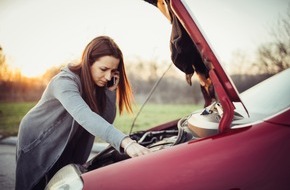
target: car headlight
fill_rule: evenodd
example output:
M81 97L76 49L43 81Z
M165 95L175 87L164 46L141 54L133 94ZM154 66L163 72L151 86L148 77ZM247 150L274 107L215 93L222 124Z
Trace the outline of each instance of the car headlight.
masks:
M79 190L83 189L83 182L80 176L81 174L80 170L79 169L76 165L71 164L69 165L68 165L59 170L52 178L47 185L45 189L46 190Z

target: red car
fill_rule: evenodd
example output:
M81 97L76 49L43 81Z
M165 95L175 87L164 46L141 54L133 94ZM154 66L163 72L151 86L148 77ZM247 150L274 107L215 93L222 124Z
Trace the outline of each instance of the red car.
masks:
M230 24L230 18L236 18L229 13L235 9L230 9L235 2L228 2L222 6L216 6L217 2L208 3L204 1L186 0L173 0L169 1L147 1L158 7L171 22L173 27L171 40L172 58L176 66L186 73L189 66L208 77L213 87L203 92L207 104L204 109L189 114L179 120L172 121L145 131L136 132L130 135L141 144L151 149L153 153L141 157L133 158L120 154L110 146L82 166L69 165L60 170L50 182L47 189L83 189L87 190L106 189L146 189L150 190L171 189L223 190L254 189L285 190L290 188L290 72L289 68L247 90L240 95L232 81L221 66L222 53L227 50L226 45L233 42L225 42L225 48L219 49L220 42L215 39L215 33L228 24L226 31L217 35L222 39L231 38L226 34L233 32L243 24L236 21ZM248 9L242 6L244 1L241 1L237 10L244 11L254 20L252 13L258 13L252 10L261 11L262 7L255 7L256 1L249 1L253 6ZM210 23L218 27L214 32L206 32L212 28L201 21L208 16L215 19L216 23ZM220 16L226 16L229 20L220 20ZM263 0L262 5L268 8L267 2ZM195 63L187 63L187 60L195 60ZM236 41L235 43L245 43L243 38L240 42Z

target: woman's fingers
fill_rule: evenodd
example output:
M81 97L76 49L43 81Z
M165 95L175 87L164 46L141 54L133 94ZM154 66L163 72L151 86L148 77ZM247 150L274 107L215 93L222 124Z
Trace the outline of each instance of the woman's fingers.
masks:
M139 143L135 143L133 144L129 147L127 149L127 154L131 157L136 157L140 156L145 155L151 152L150 150L138 144Z
M122 141L121 145L124 149L125 153L126 153L131 157L135 157L143 155L150 153L151 153L150 149L147 148L139 144L134 140L130 139L132 138L127 137Z
M112 79L113 81L114 79L114 81L113 85L108 88L109 90L113 91L117 89L120 79L119 71L117 71L113 74Z

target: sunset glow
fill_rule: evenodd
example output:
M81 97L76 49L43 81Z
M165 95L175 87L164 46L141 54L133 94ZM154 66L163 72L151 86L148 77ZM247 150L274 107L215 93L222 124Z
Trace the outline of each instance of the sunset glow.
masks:
M21 70L22 74L31 77L40 75L53 66L57 66L65 64L80 57L85 46L95 37L101 35L107 35L113 38L123 51L125 60L132 58L149 61L167 61L171 63L169 43L171 31L171 25L157 8L142 0L89 0L85 1L77 0L53 0L49 1L41 0L2 0L0 4L0 20L1 26L6 26L0 28L0 44L11 67ZM205 36L224 65L230 67L236 50L244 52L255 52L259 44L266 41L269 36L262 35L273 26L273 18L279 16L282 10L286 9L287 2L271 0L266 4L261 0L256 0L255 4L260 3L262 8L257 12L251 9L251 1L211 1L212 6L208 7L208 3L190 0L185 2L199 4L193 14L199 19L203 20L202 27L206 32ZM239 26L232 28L233 23L242 21ZM250 35L252 40L247 40ZM263 20L268 22L261 24Z
M58 1L31 0L25 1L16 0L14 1L0 1L0 21L2 26L7 26L0 29L0 44L7 58L7 62L12 68L20 69L23 75L30 77L41 75L52 66L61 65L75 59L79 58L86 45L90 40L99 35L109 35L117 42L123 51L125 58L136 57L143 59L152 59L169 60L170 56L169 49L170 23L155 7L143 1L129 0L118 1L114 0L108 0L104 1L94 0L83 1L79 0L72 1L68 0Z

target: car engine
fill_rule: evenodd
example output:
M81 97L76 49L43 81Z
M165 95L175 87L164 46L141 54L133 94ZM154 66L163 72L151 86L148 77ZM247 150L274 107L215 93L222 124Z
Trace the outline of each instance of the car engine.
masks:
M201 111L193 113L185 117L180 119L175 122L170 122L163 127L157 127L147 131L142 131L136 132L130 135L132 139L137 141L139 144L144 146L148 148L152 151L158 151L167 148L171 147L178 144L212 135L217 134L218 132L218 126L220 118L220 112L219 104L215 104L208 107ZM90 160L84 165L84 170L89 171L108 165L130 158L127 154L121 154L116 150L113 147L109 146L94 157Z

